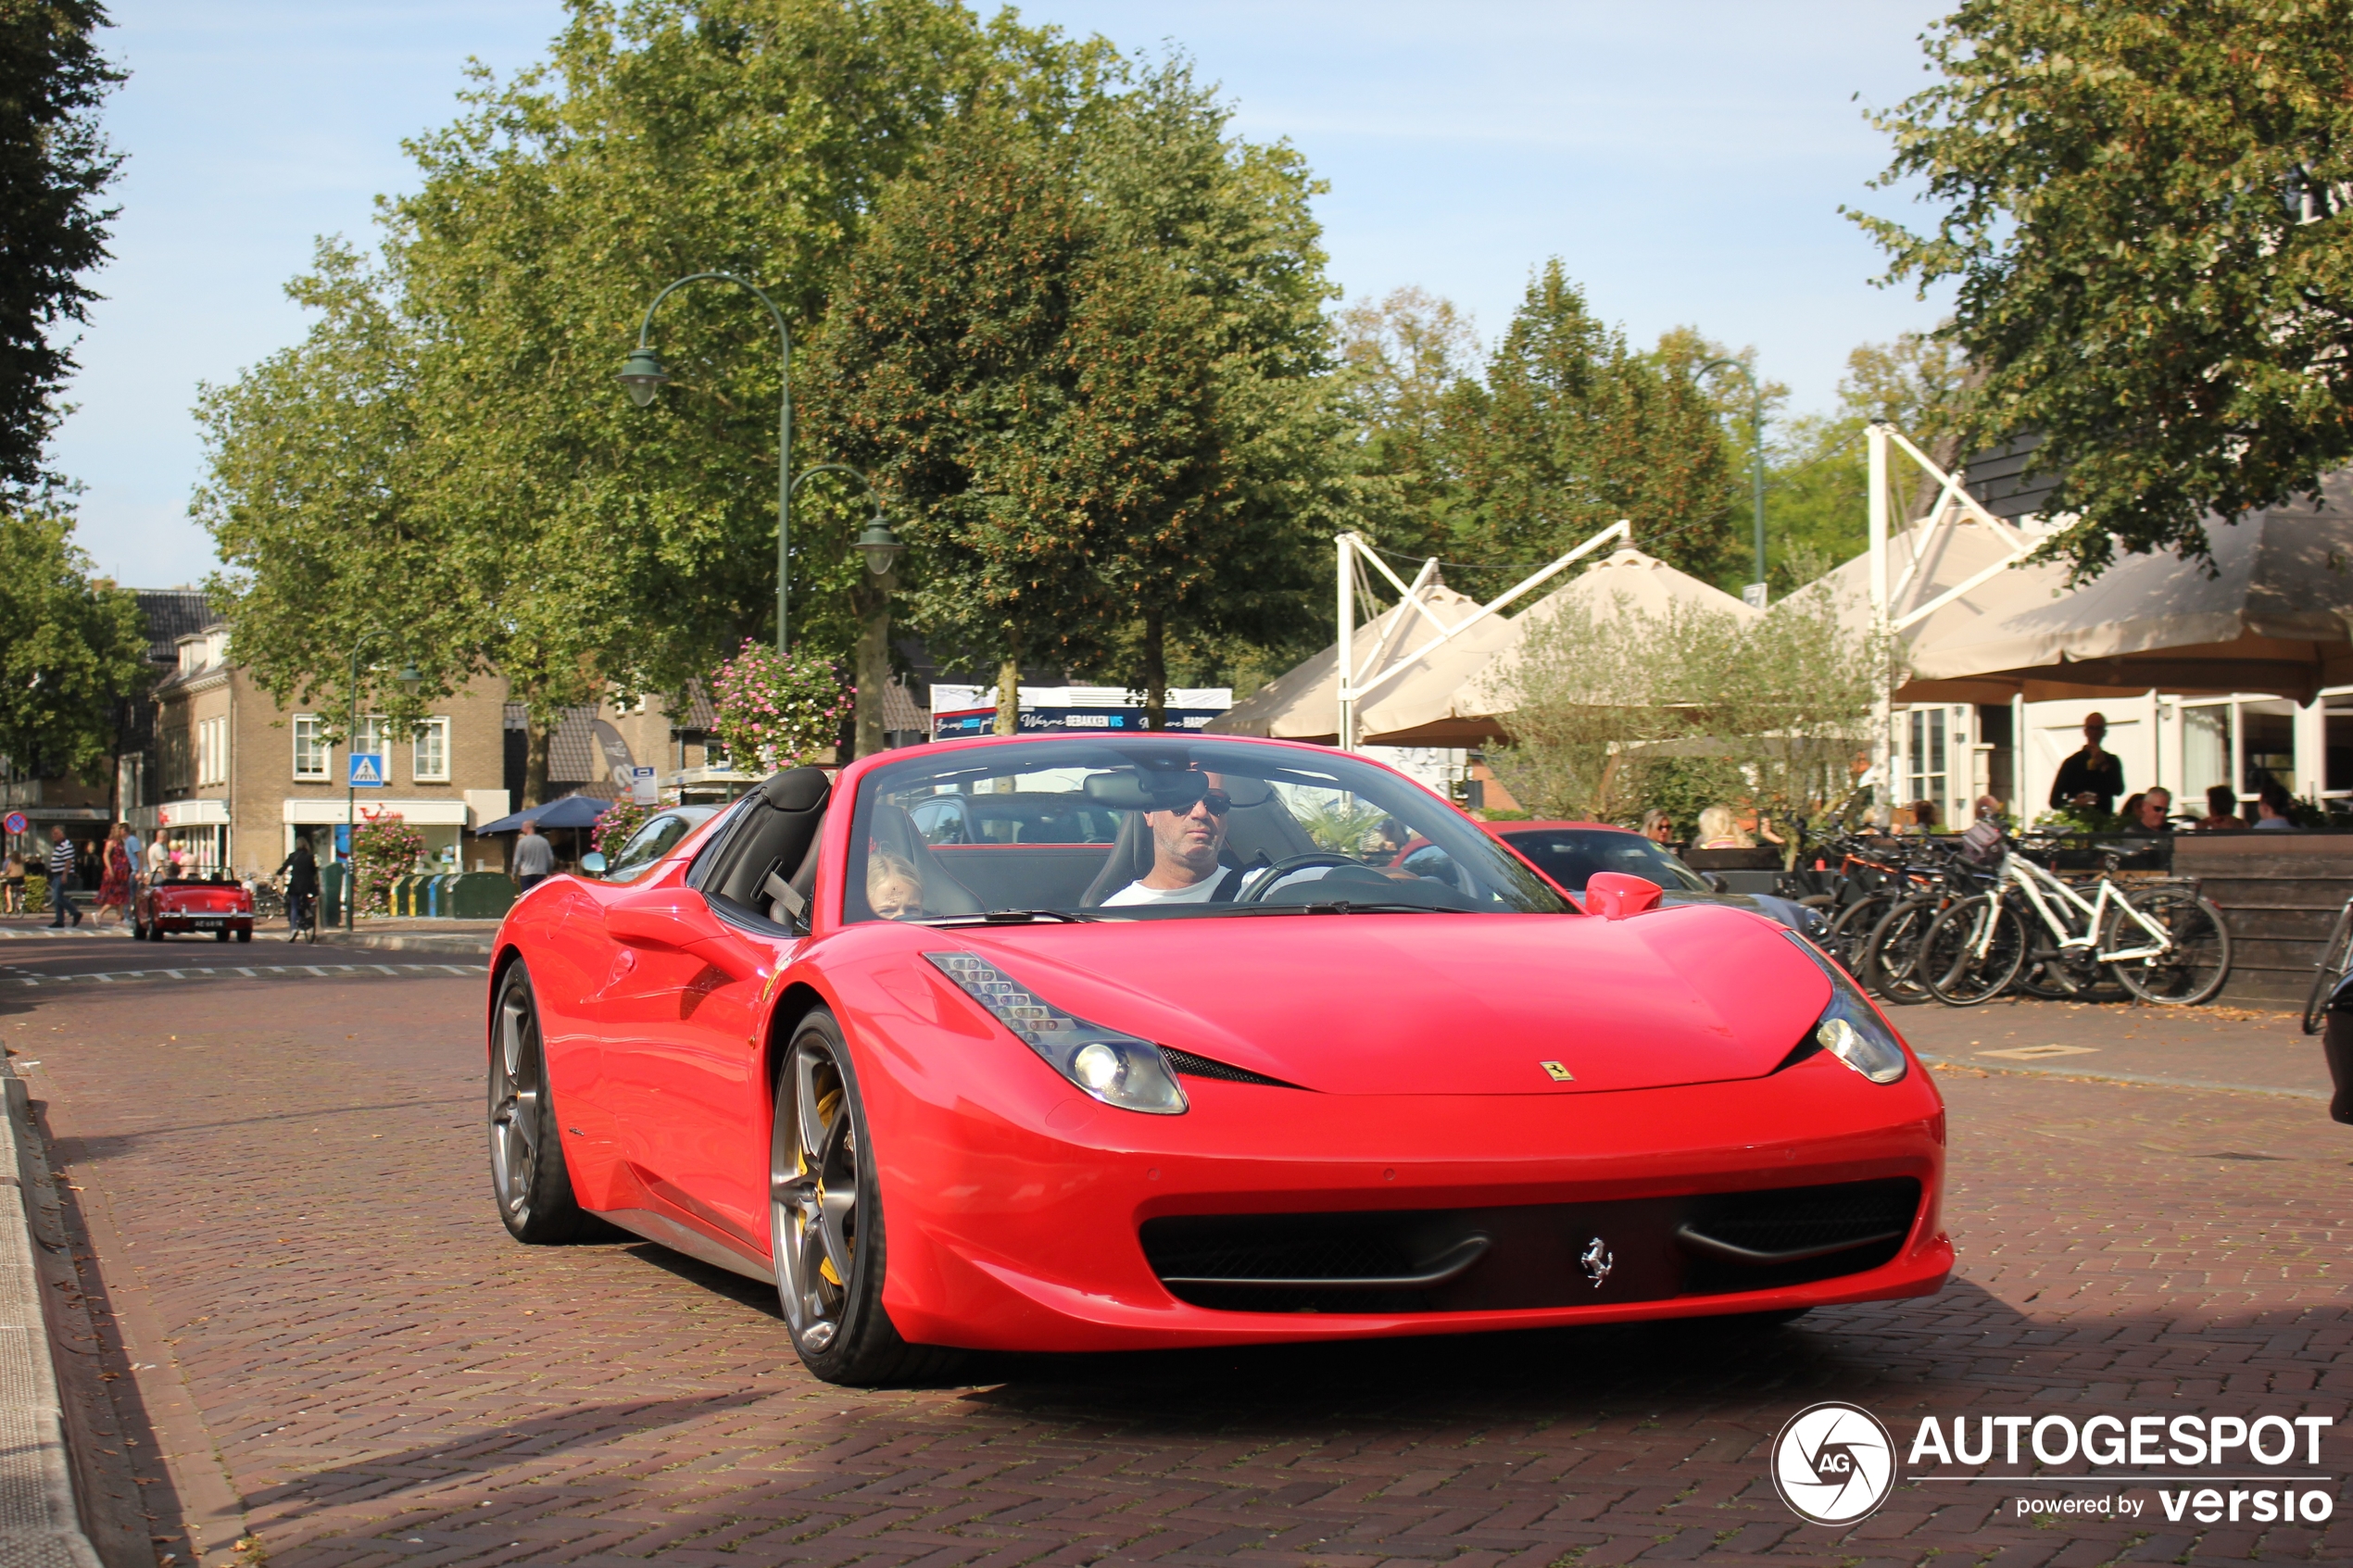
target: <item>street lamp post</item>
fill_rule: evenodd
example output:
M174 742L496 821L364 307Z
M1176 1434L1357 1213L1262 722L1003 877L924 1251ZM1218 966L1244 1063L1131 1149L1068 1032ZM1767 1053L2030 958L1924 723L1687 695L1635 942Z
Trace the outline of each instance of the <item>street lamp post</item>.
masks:
M1754 579L1744 597L1758 608L1764 608L1766 577L1765 472L1762 441L1763 416L1760 386L1751 367L1740 359L1722 357L1701 368L1697 375L1704 377L1723 367L1737 369L1746 381L1751 393L1754 536Z
M782 346L779 433L779 472L776 584L776 647L781 656L788 651L788 512L793 482L790 477L791 414L789 385L791 343L788 326L780 309L764 291L745 279L718 270L691 274L665 287L648 307L642 322L638 345L627 358L619 375L635 405L648 408L670 375L650 346L649 336L655 312L671 293L698 281L718 281L736 285L756 296L767 308L779 332Z
M352 762L357 754L359 662L361 654L381 636L379 632L365 633L354 645L350 658L349 681L349 721L346 737L346 838L348 859L345 867L345 885L341 891L346 933L356 926L356 782ZM412 695L422 679L413 666L405 666L397 679Z

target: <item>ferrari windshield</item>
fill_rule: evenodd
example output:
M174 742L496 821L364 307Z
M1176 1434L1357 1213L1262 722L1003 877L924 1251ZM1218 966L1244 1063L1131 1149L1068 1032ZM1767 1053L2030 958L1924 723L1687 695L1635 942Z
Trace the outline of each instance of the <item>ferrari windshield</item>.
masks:
M1263 912L1558 912L1569 907L1554 891L1451 808L1415 784L1344 753L1193 737L1026 742L948 751L916 750L863 776L857 797L845 920L1101 919L1218 918Z

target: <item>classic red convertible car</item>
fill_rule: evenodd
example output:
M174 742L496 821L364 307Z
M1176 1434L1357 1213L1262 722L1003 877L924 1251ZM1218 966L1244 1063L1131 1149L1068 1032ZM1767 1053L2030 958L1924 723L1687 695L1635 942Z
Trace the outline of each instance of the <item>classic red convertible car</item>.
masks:
M1578 905L1417 783L1346 752L1275 741L1149 735L941 743L776 776L716 819L659 813L592 880L558 875L519 899L497 937L488 996L487 1134L499 1217L526 1243L574 1236L590 1216L777 1287L794 1348L815 1375L852 1383L931 1374L956 1348L1074 1350L1474 1331L1671 1316L1782 1321L1815 1306L1934 1293L1953 1262L1939 1216L1945 1124L1939 1093L1882 1015L1819 950L1757 913L1715 906L1661 907L1655 883L1597 872ZM1428 876L1389 862L1415 838L1446 851ZM947 818L1007 824L984 834L940 830Z
M212 935L218 940L252 941L254 926L254 900L251 891L240 882L217 874L208 880L161 880L141 889L133 902L132 931L134 939L160 940L172 934Z

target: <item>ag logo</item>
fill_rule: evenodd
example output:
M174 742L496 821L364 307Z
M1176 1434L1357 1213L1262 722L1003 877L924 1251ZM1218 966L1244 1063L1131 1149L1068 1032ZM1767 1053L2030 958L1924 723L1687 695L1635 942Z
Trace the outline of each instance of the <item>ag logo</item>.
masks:
M1884 1501L1895 1481L1894 1444L1885 1426L1869 1411L1851 1404L1831 1400L1808 1407L1791 1418L1775 1437L1769 1461L1773 1482L1783 1501L1800 1517L1818 1524L1843 1525L1866 1518Z

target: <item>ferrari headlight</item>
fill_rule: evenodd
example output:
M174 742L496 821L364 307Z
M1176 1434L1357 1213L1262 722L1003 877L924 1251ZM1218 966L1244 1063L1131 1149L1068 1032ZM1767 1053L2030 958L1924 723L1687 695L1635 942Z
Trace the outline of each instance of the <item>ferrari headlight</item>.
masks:
M1188 1101L1155 1044L1084 1021L1039 998L992 963L970 952L931 952L924 956L1067 1079L1093 1098L1117 1108L1152 1114L1177 1114L1188 1110Z
M1813 1027L1814 1041L1873 1083L1892 1084L1905 1077L1908 1061L1899 1041L1844 972L1810 943L1790 932L1789 937L1831 982L1831 999Z

